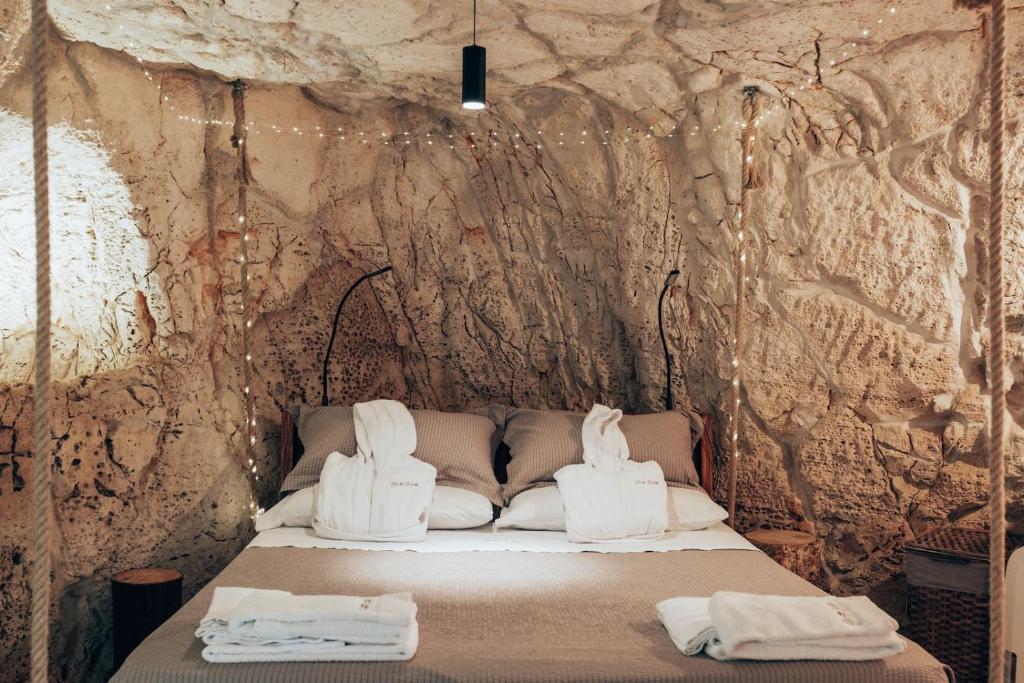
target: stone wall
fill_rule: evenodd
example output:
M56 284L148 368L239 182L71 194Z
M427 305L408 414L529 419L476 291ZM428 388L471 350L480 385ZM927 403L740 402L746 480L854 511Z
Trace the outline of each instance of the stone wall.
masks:
M668 304L669 339L677 361L675 395L724 424L733 305L731 233L738 198L738 86L750 79L773 83L771 61L755 61L742 78L726 67L703 67L692 77L673 132L661 122L651 139L622 99L605 94L536 86L499 101L473 123L424 103L361 104L344 113L303 88L253 87L246 108L261 130L248 138L253 177L250 196L261 504L273 501L277 415L286 405L318 401L320 356L338 297L358 274L389 263L395 271L359 291L346 313L332 367L334 401L390 396L417 405L460 410L495 403L582 409L598 399L638 412L661 405L663 366L656 325L656 297L670 268L682 269ZM786 525L809 529L826 540L822 563L830 589L868 592L899 611L901 543L936 524L984 525L985 298L983 293L986 161L982 35L973 30L907 35L848 63L793 100L772 96L760 129L756 161L765 183L754 198L739 494L739 526ZM99 680L109 673L109 576L119 569L150 563L180 568L190 595L224 565L250 537L249 487L240 452L238 248L230 126L181 119L230 120L229 86L199 72L156 68L85 43L54 44L53 102L58 289L54 413L57 622L53 667L62 680ZM0 320L0 607L0 669L17 681L26 667L28 591L31 290L23 282L32 226L26 211L28 79L13 51L0 60L0 214L18 237L0 246L0 276L13 293ZM1024 372L1021 344L1022 195L1018 97L1012 97L1009 270L1014 379ZM1022 520L1021 388L1013 384L1012 519ZM365 131L374 142L288 133L291 128ZM535 136L542 121L542 149L514 145ZM1022 35L1024 16L1014 11L1010 31ZM425 145L426 132L453 144ZM1021 93L1020 72L1012 72L1011 89Z

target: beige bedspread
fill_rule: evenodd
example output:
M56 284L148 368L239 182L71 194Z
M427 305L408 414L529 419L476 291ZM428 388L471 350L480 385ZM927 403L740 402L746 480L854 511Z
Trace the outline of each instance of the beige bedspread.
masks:
M591 683L633 681L724 682L946 683L945 667L913 643L901 656L874 662L760 662L720 663L705 657L686 657L677 651L655 615L656 602L677 595L707 596L719 589L784 594L814 594L818 591L759 552L727 550L605 555L501 552L429 553L283 548L248 548L131 655L114 678L117 683L172 683L277 681L432 682L479 681L523 682L548 681ZM415 659L404 663L207 664L200 658L201 643L192 635L209 602L213 585L239 585L290 590L297 593L341 593L367 595L409 590L419 605L420 643Z

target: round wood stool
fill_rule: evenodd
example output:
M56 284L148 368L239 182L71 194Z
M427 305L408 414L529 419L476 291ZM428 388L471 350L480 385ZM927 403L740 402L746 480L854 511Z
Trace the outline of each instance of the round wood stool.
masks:
M820 575L820 561L821 543L816 537L808 533L793 530L771 529L757 529L744 534L745 538L782 566L813 584L817 585Z
M181 605L182 575L179 571L165 568L139 568L119 572L111 580L113 612L114 668L119 668L123 662L136 646L179 609Z

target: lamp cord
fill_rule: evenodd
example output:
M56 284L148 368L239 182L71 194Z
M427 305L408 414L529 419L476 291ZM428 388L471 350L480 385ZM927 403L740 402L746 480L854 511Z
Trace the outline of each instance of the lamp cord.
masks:
M328 377L329 363L334 343L336 339L338 322L345 304L355 289L364 281L386 273L392 270L392 266L387 266L372 272L367 273L358 278L349 288L343 296L336 310L333 321L331 334L329 340L324 356L322 372L322 389L321 406L327 406L329 393L328 388Z
M660 337L664 352L666 373L665 408L668 412L674 409L674 402L672 390L672 357L669 352L664 328L663 309L663 302L667 292L673 279L679 275L679 270L673 269L669 273L665 280L664 284L659 297L658 306L658 324Z
M473 45L476 45L476 25L477 5L477 1L473 0Z

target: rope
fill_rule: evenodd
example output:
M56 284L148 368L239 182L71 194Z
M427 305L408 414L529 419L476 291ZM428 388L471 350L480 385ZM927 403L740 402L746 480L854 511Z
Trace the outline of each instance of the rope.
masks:
M756 121L759 117L761 105L756 87L744 88L743 110L744 124L741 141L742 156L741 163L741 186L740 219L736 240L735 286L736 298L732 343L733 349L730 416L730 452L728 476L728 518L730 526L735 526L736 488L739 453L738 442L740 420L741 386L742 379L740 363L740 355L743 342L743 323L746 307L746 257L745 248L749 233L751 191L757 184L752 164L752 157L756 131Z
M48 680L50 609L49 508L51 504L51 465L49 412L50 402L50 349L51 343L50 240L47 116L46 49L48 25L46 0L31 0L32 117L36 234L36 315L34 371L33 490L32 494L34 543L31 582L31 680L35 683L44 683Z
M1004 0L994 0L992 4L990 67L990 134L989 138L990 172L989 261L988 266L990 310L989 308L991 401L988 462L990 478L989 510L990 518L989 596L990 606L989 682L1000 683L1004 680L1004 584L1006 523L1005 518L1004 462L1006 395L1005 376L1005 322L1003 273L1004 151L1005 34L1006 9Z
M248 254L249 232L247 212L247 189L250 177L246 146L246 126L244 94L245 84L236 80L232 85L232 94L234 117L232 144L237 150L238 166L236 177L238 184L238 204L237 215L240 237L240 249L239 253L242 326L242 363L244 414L243 436L244 440L244 456L254 489L259 477L255 463L255 412L252 382L251 330L253 323L250 290L249 258ZM255 517L256 511L255 493L250 493L249 512Z

